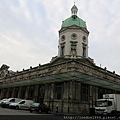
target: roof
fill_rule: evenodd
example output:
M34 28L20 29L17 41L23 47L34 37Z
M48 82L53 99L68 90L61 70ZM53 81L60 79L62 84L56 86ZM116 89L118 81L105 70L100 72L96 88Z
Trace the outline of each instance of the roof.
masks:
M63 21L61 28L66 27L72 26L75 25L80 27L83 28L87 29L86 23L81 19L77 16L75 15L72 16Z
M61 28L68 27L75 25L82 28L87 29L86 22L85 22L80 18L77 16L77 13L78 9L76 5L74 4L72 8L71 9L72 16L66 19L62 22L62 24Z
M75 5L70 9L72 10L73 9L77 9L78 10L77 6Z

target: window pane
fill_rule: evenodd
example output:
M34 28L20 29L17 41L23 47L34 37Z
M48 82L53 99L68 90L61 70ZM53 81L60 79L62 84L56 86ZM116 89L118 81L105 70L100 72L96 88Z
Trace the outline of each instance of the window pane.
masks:
M55 86L55 98L57 99L61 99L62 91L62 83L56 83Z
M89 92L88 87L89 86L85 84L81 84L81 100L84 101L88 101Z

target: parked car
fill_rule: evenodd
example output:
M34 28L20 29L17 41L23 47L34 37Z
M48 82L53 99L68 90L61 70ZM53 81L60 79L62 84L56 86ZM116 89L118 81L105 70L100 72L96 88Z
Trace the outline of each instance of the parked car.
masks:
M37 103L33 103L31 107L30 105L30 110L31 114L33 111L37 111L39 113L46 112L47 113L51 111L49 107L45 104Z
M8 99L3 99L1 100L0 101L0 106L1 106L3 102L7 100Z
M22 99L18 98L10 98L2 102L2 107L9 107L10 103L13 103L18 102Z
M11 108L20 109L29 109L33 102L32 100L22 100L16 103L12 103L8 106Z

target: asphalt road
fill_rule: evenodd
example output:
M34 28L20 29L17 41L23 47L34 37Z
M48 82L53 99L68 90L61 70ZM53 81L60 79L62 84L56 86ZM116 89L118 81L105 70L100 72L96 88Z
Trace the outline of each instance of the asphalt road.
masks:
M29 110L17 110L13 109L5 108L0 107L0 120L61 120L64 118L61 116L57 116L53 114L48 114L44 113L40 114L39 112L39 114L36 112L30 113Z
M1 108L0 106L0 120L88 120L89 117L89 120L92 120L96 118L94 116L91 117L93 117L92 119L89 115L87 119L87 116L83 116L83 119L82 116L76 115L67 115L61 116L63 115L48 114L44 113L40 114L39 112L39 114L36 112L31 113L27 110L18 110L6 108ZM103 118L97 118L99 120L108 120L108 116L107 118L106 116ZM113 118L116 116L112 116L112 118L109 118L109 120L115 120L118 118ZM98 117L100 116L95 116ZM120 116L119 119L120 120Z
M33 112L34 113L31 113L27 110L18 110L6 108L1 108L0 106L0 115L41 115Z

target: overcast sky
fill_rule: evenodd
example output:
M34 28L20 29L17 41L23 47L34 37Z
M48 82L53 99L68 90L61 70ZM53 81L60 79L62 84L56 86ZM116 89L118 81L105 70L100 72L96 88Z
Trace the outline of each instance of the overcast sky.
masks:
M0 0L0 65L4 64L8 65L10 70L17 71L17 70L21 71L23 68L27 69L31 66L35 67L36 65L48 63L52 58L58 54L58 42L59 36L58 32L61 27L62 21L71 16L71 8L75 3L78 8L78 16L86 22L89 33L90 32L88 40L89 40L89 57L93 58L96 64L96 65L100 66L100 63L102 68L107 67L108 70L112 71L116 71L116 73L120 75L120 44L120 0Z

